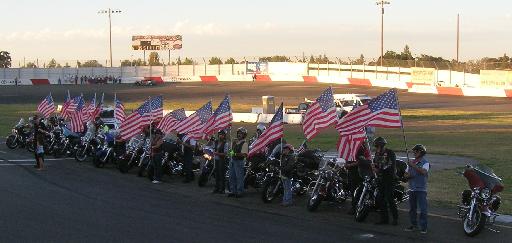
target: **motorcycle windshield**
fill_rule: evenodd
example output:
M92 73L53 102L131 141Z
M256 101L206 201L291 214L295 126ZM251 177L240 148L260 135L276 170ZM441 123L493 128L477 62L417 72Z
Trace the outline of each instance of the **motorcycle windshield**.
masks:
M495 175L493 170L487 166L483 165L478 165L474 167L474 170L478 176L484 183L489 189L494 189L496 185L500 185L501 183L501 178Z

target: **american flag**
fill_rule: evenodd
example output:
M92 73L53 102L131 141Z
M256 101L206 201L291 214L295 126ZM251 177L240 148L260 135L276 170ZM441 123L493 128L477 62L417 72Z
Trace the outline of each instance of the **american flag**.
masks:
M160 116L163 111L162 104L162 98L160 95L149 100L147 100L137 109L133 113L126 117L125 121L121 124L120 129L120 137L125 140L129 139L134 136L140 133L143 127L150 124L154 119L159 114L154 112L160 110Z
M82 118L85 120L82 120L86 123L89 121L95 120L94 119L99 112L97 111L98 107L96 105L96 94L93 99L91 101L83 111Z
M334 101L332 88L330 87L324 91L321 96L317 98L315 102L308 108L305 114L303 122L303 129L306 139L310 140L311 139L318 134L319 131L323 129L336 122L336 117L337 117L335 104Z
M208 120L204 126L204 130L203 139L217 132L230 126L233 119L230 103L230 98L227 94L224 99L220 104L213 114Z
M84 131L84 123L83 112L79 111L76 111L72 112L68 112L71 114L69 114L71 119L70 126L71 131L75 132L76 133L80 133Z
M52 98L51 94L48 95L48 96L44 98L38 106L37 109L38 112L42 113L45 118L48 118L55 110L55 105Z
M161 96L158 96L150 98L149 103L151 112L150 115L151 116L150 119L153 120L159 119L163 117L163 97Z
M283 115L283 102L275 114L266 130L252 143L248 156L251 156L265 150L267 145L272 142L284 136Z
M339 120L336 128L341 135L348 135L360 132L363 128L367 126L389 128L401 128L401 120L396 93L396 89L392 89L371 100L367 105L359 106Z
M195 134L202 130L204 125L212 115L212 107L211 102L208 102L199 109L194 113L176 125L176 132L184 134Z
M68 104L66 105L65 103L64 105L66 109L63 108L62 113L63 118L67 119L68 118L69 118L72 112L78 111L82 111L83 107L85 103L82 96L77 96L70 100L66 101Z
M180 121L182 121L187 118L186 117L185 111L182 107L181 109L175 110L167 114L158 125L157 128L164 132L165 134L173 132Z
M361 129L355 133L348 135L340 135L337 144L338 156L341 158L345 159L347 161L355 161L356 159L355 157L358 150L361 145L365 140L366 136L365 130Z
M126 118L124 110L124 106L116 97L115 101L115 105L114 116L117 121L117 122L121 123L124 122L125 118Z
M307 149L307 140L304 140L302 144L295 150L295 153L298 154L304 153Z

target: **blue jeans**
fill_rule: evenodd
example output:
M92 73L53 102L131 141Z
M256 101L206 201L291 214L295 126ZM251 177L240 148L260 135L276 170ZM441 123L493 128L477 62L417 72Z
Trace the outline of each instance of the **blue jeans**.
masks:
M410 221L413 226L418 226L417 217L417 207L419 204L420 212L419 221L420 227L423 231L427 229L427 206L428 208L427 201L427 193L423 191L410 191L409 194L409 204L410 208L409 213Z
M231 193L238 194L242 194L244 191L244 179L245 175L244 170L245 161L243 160L236 160L232 159L229 164L229 175L230 189Z
M284 191L283 196L283 204L291 204L292 202L292 186L291 179L287 178L282 178L283 187Z

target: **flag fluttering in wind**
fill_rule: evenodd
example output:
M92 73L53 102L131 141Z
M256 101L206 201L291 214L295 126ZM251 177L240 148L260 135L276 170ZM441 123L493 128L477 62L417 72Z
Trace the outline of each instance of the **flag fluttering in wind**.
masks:
M38 106L37 109L38 112L42 113L42 115L46 118L48 118L51 114L55 112L55 105L52 97L50 93L48 96L44 98Z
M125 114L124 109L125 109L123 104L116 98L115 97L115 102L114 117L118 123L123 123L126 117Z
M338 121L336 128L342 136L358 133L367 126L389 128L401 128L401 120L396 93L396 89L392 89L371 100L367 105L359 106L350 112Z
M318 134L318 132L332 124L336 123L337 114L332 89L333 88L329 87L316 100L316 101L309 106L304 116L303 123L303 129L306 139L310 140L311 139Z
M251 156L265 150L266 146L272 142L283 137L284 136L283 113L283 103L281 103L280 107L279 107L267 128L252 144L248 156Z
M337 145L338 157L341 158L345 159L347 161L355 161L356 159L356 154L362 143L365 141L366 137L366 133L364 129L361 129L361 130L353 134L347 135L341 135L338 140Z
M78 111L82 111L83 108L85 103L82 96L78 96L66 101L64 105L61 113L63 118L68 119L66 118L70 118L71 113Z
M208 120L204 126L203 139L217 132L230 126L232 121L233 121L233 117L230 104L230 98L227 94L224 99L220 104L213 114Z
M185 110L183 108L172 111L165 116L163 118L160 122L157 127L158 129L162 130L165 134L173 132L176 128L177 125L186 118Z
M203 130L204 125L212 115L212 108L211 101L210 101L204 105L194 113L176 125L176 131L177 133L186 134L195 134ZM199 135L202 136L202 134Z
M157 118L160 113L160 118L163 111L163 107L162 96L157 96L145 101L142 105L131 114L126 117L125 121L121 124L120 129L120 137L125 140L129 139L134 136L140 133L143 127L148 125Z

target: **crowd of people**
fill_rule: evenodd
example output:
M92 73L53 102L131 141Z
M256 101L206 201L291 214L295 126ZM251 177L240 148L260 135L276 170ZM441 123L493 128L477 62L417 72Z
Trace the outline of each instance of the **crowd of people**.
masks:
M364 176L371 175L377 178L379 193L376 200L379 205L380 213L380 220L375 224L398 224L398 217L397 206L393 197L394 189L397 182L396 153L387 147L388 141L382 137L376 137L372 143L375 153L371 155L369 143L363 142L357 152L355 161L346 161L345 166L348 176L348 189L352 198L351 208L348 213L354 214L357 201L354 191L361 186ZM248 131L243 126L237 129L235 138L228 140L228 130L220 130L208 143L213 149L216 179L213 194L225 194L229 197L240 198L244 196L244 189L245 167L251 144L263 133L266 128L263 124L259 124L256 128L255 134L251 139L247 139ZM410 226L404 230L408 231L414 231L418 230L422 233L427 233L427 180L430 166L425 157L426 153L426 147L419 144L413 147L414 159L407 162L408 167L404 176L409 184L409 208ZM283 139L275 141L267 146L266 157L273 156L279 150L281 159L280 175L284 191L281 206L288 206L293 205L293 198L292 187L290 178L296 159L294 147ZM165 135L153 125L144 127L143 133L146 138L150 139L151 149L151 156L154 170L153 184L161 184L162 171L161 164L163 153L162 147L164 143ZM52 126L54 121L47 121L35 114L31 120L33 124L35 167L39 170L44 170L44 138L49 132L48 126ZM183 160L184 183L194 182L194 173L192 167L195 152L199 144L195 139L189 138L184 134L176 134L176 143L182 146ZM95 131L101 130L104 125L100 118L92 122ZM226 183L226 167L229 171L229 183ZM418 206L420 211L418 223L417 211Z

